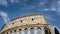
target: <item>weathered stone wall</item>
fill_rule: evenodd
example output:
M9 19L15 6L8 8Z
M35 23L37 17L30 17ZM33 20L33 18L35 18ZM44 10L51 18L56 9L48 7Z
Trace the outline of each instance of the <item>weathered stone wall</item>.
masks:
M45 18L42 14L32 14L34 15L29 15L20 17L13 20L9 23L4 26L1 32L7 31L5 32L12 30L16 29L15 28L19 29L20 28L24 28L22 27L26 28L31 27L29 28L34 27L38 27L36 28L40 27L42 29L42 26L44 28L45 27L49 28L49 22L48 24ZM42 30L42 31L43 31L44 30Z

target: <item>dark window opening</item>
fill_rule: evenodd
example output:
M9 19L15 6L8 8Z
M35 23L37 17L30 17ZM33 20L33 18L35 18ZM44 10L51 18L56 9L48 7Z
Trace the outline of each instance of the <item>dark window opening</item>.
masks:
M21 22L22 24L22 19Z
M13 31L16 32L16 30Z
M21 29L18 30L21 31Z
M26 23L26 25L27 25L27 24Z
M47 27L46 29L45 27L45 34L49 34Z
M34 20L32 17L32 22Z
M13 22L12 24L14 24Z
M39 23L38 24L39 26Z
M9 32L12 33L12 31Z

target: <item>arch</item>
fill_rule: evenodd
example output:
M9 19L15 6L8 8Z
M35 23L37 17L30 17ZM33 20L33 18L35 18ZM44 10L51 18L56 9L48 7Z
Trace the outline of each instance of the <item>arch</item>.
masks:
M16 34L16 30L14 30L14 34Z
M44 30L45 34L49 34L48 29L49 31L49 29L45 27Z
M37 34L41 34L41 28L38 27L37 30Z
M30 34L34 34L34 28L31 28L30 30Z
M12 31L10 31L10 34L12 34Z
M27 34L28 32L27 28L24 29L24 34Z

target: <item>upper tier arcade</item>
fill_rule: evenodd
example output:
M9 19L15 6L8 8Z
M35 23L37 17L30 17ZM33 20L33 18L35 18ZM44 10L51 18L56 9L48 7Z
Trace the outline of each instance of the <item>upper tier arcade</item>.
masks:
M32 14L30 15L22 16L11 20L11 22L7 24L3 27L1 32L2 32L9 29L19 26L30 25L38 25L36 24L45 25L50 23L47 23L46 19L45 18L42 14Z

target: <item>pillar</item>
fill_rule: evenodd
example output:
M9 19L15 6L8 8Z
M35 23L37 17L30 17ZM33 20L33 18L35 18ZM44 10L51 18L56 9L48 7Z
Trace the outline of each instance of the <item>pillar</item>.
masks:
M24 34L24 28L22 28L22 34Z
M34 27L34 34L37 34L37 27Z
M30 28L28 28L28 34L30 34Z
M41 27L41 33L44 34L45 34L44 29L44 27Z
M19 29L17 29L16 32L16 34L19 34Z
M10 31L7 33L10 34Z

